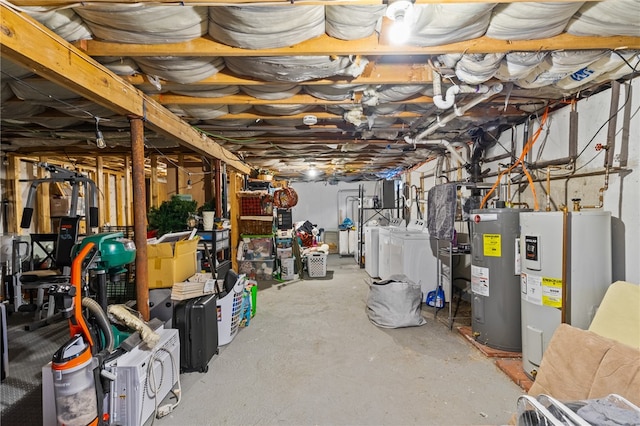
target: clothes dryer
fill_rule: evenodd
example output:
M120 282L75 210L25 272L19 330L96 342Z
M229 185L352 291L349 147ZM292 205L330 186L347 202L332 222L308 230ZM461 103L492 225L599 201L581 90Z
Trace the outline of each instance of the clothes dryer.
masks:
M379 277L379 236L380 226L374 225L376 226L365 226L365 247L364 251L365 259L365 270L371 278L375 278Z

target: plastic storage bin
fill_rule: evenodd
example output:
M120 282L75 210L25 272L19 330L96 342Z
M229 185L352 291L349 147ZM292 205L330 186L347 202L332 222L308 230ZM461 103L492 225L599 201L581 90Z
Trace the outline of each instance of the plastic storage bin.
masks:
M217 303L218 340L218 345L221 346L230 343L238 332L242 303L243 292L246 281L246 275L239 275L233 288L223 298L218 298Z
M295 279L295 258L291 257L289 258L283 258L280 260L281 264L281 280L291 280Z
M317 253L312 253L307 256L307 268L309 277L325 277L326 275L327 254L321 253L315 252Z
M275 259L264 259L260 260L243 260L239 261L239 273L244 274L250 279L267 280L271 279L273 275Z

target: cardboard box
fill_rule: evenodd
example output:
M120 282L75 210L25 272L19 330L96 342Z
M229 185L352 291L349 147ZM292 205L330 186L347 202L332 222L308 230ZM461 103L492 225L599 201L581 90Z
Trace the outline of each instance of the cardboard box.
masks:
M172 287L175 282L182 282L194 275L197 271L196 253L198 241L197 239L178 241L174 243L166 242L168 243L147 244L148 270L148 284L150 289L157 288L167 288Z
M60 197L54 197L50 199L50 217L65 217L70 216L71 198L70 196L62 196ZM75 213L79 216L84 216L85 212L84 209L85 207L84 198L80 197L79 196L78 201L77 212Z

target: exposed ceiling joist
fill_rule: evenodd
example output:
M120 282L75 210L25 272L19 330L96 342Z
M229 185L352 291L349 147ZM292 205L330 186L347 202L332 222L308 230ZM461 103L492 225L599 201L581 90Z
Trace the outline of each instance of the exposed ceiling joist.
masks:
M379 5L387 2L383 0L306 0L303 2L283 2L277 3L272 0L227 0L223 1L207 0L190 0L186 1L166 0L120 0L119 3L126 4L156 4L186 6L192 6L196 5L209 6L250 5L288 6L293 4L300 5ZM51 6L74 5L79 2L72 0L15 0L11 2L17 6L42 6L45 1L47 5ZM447 0L447 3L469 3L473 2L486 3L490 1L484 0ZM442 0L415 0L415 4L433 4L442 3ZM525 2L530 0L495 0L490 3L502 3ZM113 0L92 0L91 3L98 4L103 3L108 4L113 3ZM567 3L576 2L583 2L583 0L563 0ZM554 0L539 0L540 3L556 1Z
M355 41L339 40L325 34L316 38L302 42L293 46L281 48L251 50L251 56L303 56L307 55L328 56L370 55L383 56L429 55L464 52L469 53L496 53L516 51L536 51L583 49L619 49L621 45L628 49L640 49L640 37L617 36L607 37L585 37L564 33L551 38L531 40L497 40L484 36L476 39L436 46L404 46L400 49L394 45L382 45L376 34ZM187 42L166 44L127 44L107 42L95 40L83 40L74 44L91 56L127 56L132 57L155 56L198 56L203 57L212 56L235 57L248 56L248 50L225 45L204 36Z
M119 114L141 117L145 120L145 125L157 132L177 139L183 144L199 153L221 159L230 166L244 173L249 173L250 168L233 154L199 132L158 103L92 59L85 56L73 46L26 15L18 13L4 4L0 6L1 31L0 46L2 55L32 70L41 76Z

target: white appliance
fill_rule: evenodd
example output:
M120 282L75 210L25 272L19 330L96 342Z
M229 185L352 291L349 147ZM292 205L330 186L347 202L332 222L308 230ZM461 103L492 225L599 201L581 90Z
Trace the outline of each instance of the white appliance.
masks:
M436 241L431 239L426 227L426 221L421 219L412 221L405 230L399 231L392 231L390 234L390 245L389 249L390 263L390 275L403 274L410 280L416 283L420 283L423 296L423 301L428 292L436 289L436 275L437 268L436 245ZM444 289L446 300L450 301L450 289L446 285Z
M154 412L156 399L159 406L177 382L180 369L180 343L177 329L165 329L161 326L155 330L161 337L153 349L149 349L140 343L129 351L109 362L105 365L105 369L115 375L115 380L111 382L110 392L105 398L105 412L109 413L110 420L108 424L117 425L143 425ZM42 392L43 426L56 426L56 409L54 399L53 379L51 366L51 362L42 367ZM147 373L149 364L153 360L153 373L156 380L155 386Z
M578 328L587 329L612 279L612 264L611 213L604 211L568 212L566 227L567 239L564 251L566 258L566 282L563 282L563 235L565 231L563 224L563 212L520 212L522 350L523 370L530 376L540 365L544 353L554 332L561 322L564 309L566 322Z
M365 270L371 278L375 278L379 277L379 234L380 226L365 226L365 244L364 248L365 260Z
M179 377L180 365L180 343L177 329L161 329L155 331L160 334L160 340L153 349L146 349L146 346L138 345L128 352L117 358L114 362L107 364L106 368L117 377L112 383L109 399L110 424L124 425L143 424L151 417L155 410L156 402L159 407L163 400L175 385Z
M389 248L390 240L390 235L393 231L405 229L405 223L404 219L396 218L391 218L388 226L384 227L380 227L379 231L378 264L378 275L383 280L389 279L391 275L390 270Z

